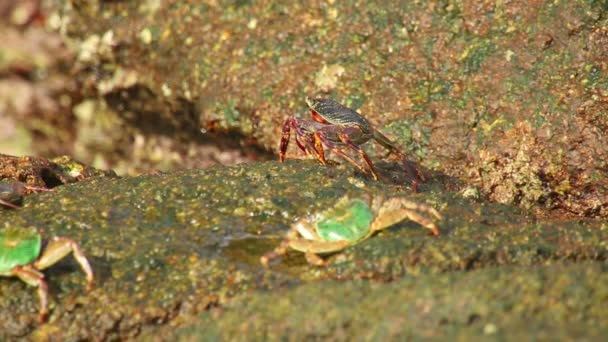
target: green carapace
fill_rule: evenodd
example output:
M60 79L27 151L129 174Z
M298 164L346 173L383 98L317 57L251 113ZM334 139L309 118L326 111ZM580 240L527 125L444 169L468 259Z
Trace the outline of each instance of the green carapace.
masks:
M28 264L37 259L40 254L41 246L41 237L35 230L27 228L7 228L0 231L0 275L9 275L14 267Z
M327 212L324 218L317 223L317 230L320 238L326 241L338 241L342 240L353 241L359 240L369 232L369 228L374 218L374 216L368 204L358 199L350 202L348 206L337 207Z

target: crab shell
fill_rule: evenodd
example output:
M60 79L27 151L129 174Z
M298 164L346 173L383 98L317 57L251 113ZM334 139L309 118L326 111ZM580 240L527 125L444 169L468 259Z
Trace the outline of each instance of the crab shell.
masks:
M305 101L307 105L312 111L313 119L317 122L328 124L343 126L357 126L360 130L360 134L355 137L351 137L355 143L362 144L373 138L373 134L374 130L372 124L364 117L356 111L330 99L314 98L306 97Z
M35 229L19 228L6 228L0 232L0 276L11 276L11 270L15 267L29 264L35 261L40 254L42 241L40 235Z
M304 98L307 105L314 112L312 114L315 121L332 124L343 125L350 125L361 126L365 128L369 128L372 126L370 122L358 112L339 103L330 99L320 98L312 98L308 96Z

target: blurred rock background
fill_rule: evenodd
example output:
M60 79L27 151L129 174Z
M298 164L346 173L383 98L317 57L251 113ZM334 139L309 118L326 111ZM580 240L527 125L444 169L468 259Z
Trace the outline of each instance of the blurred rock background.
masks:
M165 170L182 168L205 167L218 163L229 165L245 161L269 158L268 154L255 146L247 146L246 138L237 132L205 135L199 132L194 139L178 140L166 135L148 134L138 129L138 123L126 122L115 109L109 108L105 101L83 88L83 81L79 75L85 67L79 62L91 60L86 46L93 45L92 49L103 43L93 37L78 47L65 39L57 11L62 5L52 1L27 0L23 1L7 0L0 3L0 101L0 153L12 155L34 155L46 157L69 155L78 160L102 169L112 168L122 175L132 175L153 170ZM191 127L191 131L198 131L197 127ZM166 127L156 127L159 132ZM71 6L69 1L64 6Z

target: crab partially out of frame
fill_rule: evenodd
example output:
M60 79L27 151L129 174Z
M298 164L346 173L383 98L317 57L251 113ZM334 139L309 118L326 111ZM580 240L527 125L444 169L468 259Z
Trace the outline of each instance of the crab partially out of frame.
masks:
M87 290L92 290L94 277L91 267L80 247L75 241L62 237L55 237L50 240L44 249L42 249L42 238L35 228L10 227L10 228L0 229L0 277L17 277L28 284L37 287L40 302L39 319L41 323L46 320L48 313L48 288L44 275L41 271L52 266L69 254L72 253L86 275L87 283Z
M17 181L0 180L0 205L10 208L15 209L19 209L24 196L28 192L53 191L52 189L48 189L44 188L29 186L21 182Z

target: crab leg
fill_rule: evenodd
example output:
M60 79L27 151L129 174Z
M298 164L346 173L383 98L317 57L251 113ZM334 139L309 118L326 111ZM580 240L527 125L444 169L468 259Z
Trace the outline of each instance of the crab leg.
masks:
M360 147L356 145L349 139L347 134L341 133L343 134L338 134L338 136L342 142L350 148L358 153L364 160L368 166L371 171L372 175L375 180L378 180L379 178L375 169L371 161L367 155Z
M286 238L281 242L279 246L272 251L264 255L259 259L264 267L269 267L269 262L274 259L286 254L288 249L290 248L298 250L308 250L309 252L305 253L306 260L309 264L317 266L326 266L328 262L316 254L321 254L338 250L345 248L349 243L346 241L323 241L325 242L307 240L299 237L295 230L293 230L288 233Z
M309 153L308 149L305 146L301 141L298 135L295 135L295 138L297 146L299 147L301 151L305 153L305 155L308 155Z
M296 230L290 229L286 235L285 239L273 250L263 255L260 259L261 264L268 269L270 261L279 257L286 254L290 244L290 240L298 237L298 234Z
M383 205L378 210L378 218L372 224L371 231L377 231L391 226L407 218L417 223L430 230L433 235L440 235L440 232L438 228L432 220L423 215L419 214L419 212L429 214L440 220L443 218L433 207L405 200L401 198L392 198L381 204Z
M403 209L403 211L407 216L410 219L418 223L424 227L425 228L430 229L432 234L436 236L440 235L440 231L439 230L432 220L429 219L421 215L416 212L411 210Z
M374 129L373 135L373 139L378 143L388 150L389 152L386 156L391 155L389 154L394 153L403 161L403 165L408 174L413 180L413 184L417 184L416 179L418 179L423 182L427 181L426 180L422 172L411 163L407 158L404 153L394 146L394 145L385 135L378 131L379 130Z
M37 187L26 185L24 184L23 186L24 188L33 192L52 192L55 190L51 188L52 189L47 188Z
M330 253L334 251L343 249L349 245L348 241L341 240L335 241L324 241L310 240L302 238L295 238L290 241L290 245L293 249L300 250L304 250L314 254L321 254Z
M285 120L282 131L282 137L280 142L279 155L280 162L284 162L285 158L285 154L290 141L291 131L292 127L295 131L295 137L296 143L301 150L306 154L310 153L311 142L307 141L304 143L299 139L302 137L306 137L305 133L300 129L298 123L297 119L294 118Z
M73 253L74 257L79 264L81 268L86 275L87 281L87 290L91 290L93 287L94 276L90 265L79 245L73 240L61 237L57 237L51 240L38 260L34 263L34 267L39 270L45 269L51 266L70 253Z
M30 266L19 266L12 269L11 273L19 278L26 283L31 286L37 287L40 302L39 313L39 322L42 323L46 320L48 313L48 287L43 274Z
M324 153L322 144L318 139L315 134L306 134L304 138L306 149L305 153L314 155L319 161L322 165L326 165L326 161ZM295 136L298 138L298 135Z
M0 204L14 209L19 209L20 207L16 205L14 205L14 204L4 200L0 199Z
M384 157L388 157L391 153L396 153L402 155L402 153L395 147L393 142L390 139L380 132L378 130L374 129L373 134L373 139L378 143L388 150L390 152Z
M291 133L291 128L298 129L296 124L295 119L287 119L284 123L282 131L282 137L280 143L280 150L279 152L280 162L283 162L285 158L285 154L290 141ZM305 154L308 154L307 148L304 145L299 139L299 135L296 131L295 139L298 146Z
M359 164L356 162L341 149L338 148L332 141L327 138L324 132L317 132L316 134L326 147L330 149L330 150L346 160L352 164L365 174L368 174L368 170L367 170Z
M283 125L281 143L280 141L279 156L280 162L284 162L286 153L290 138L291 133L291 129L295 129L295 137L296 143L300 149L307 155L312 154L325 166L326 162L320 142L316 141L312 132L306 132L316 127L308 127L311 125L308 121L295 118L291 118L286 120Z
M413 210L403 208L392 211L390 214L393 216L394 220L395 221L387 225L387 221L382 222L382 224L374 224L371 229L373 231L381 230L389 227L398 222L403 221L404 218L411 220L430 230L432 234L436 236L440 235L440 231L433 221L422 215Z
M322 163L320 164L326 165L326 161L323 146L323 142L321 138L318 133L314 133L316 134L313 134L315 150L317 152L319 161Z
M284 162L285 156L289 142L290 138L290 132L293 120L294 119L286 119L283 125L282 133L282 137L280 143L279 156L280 162Z

